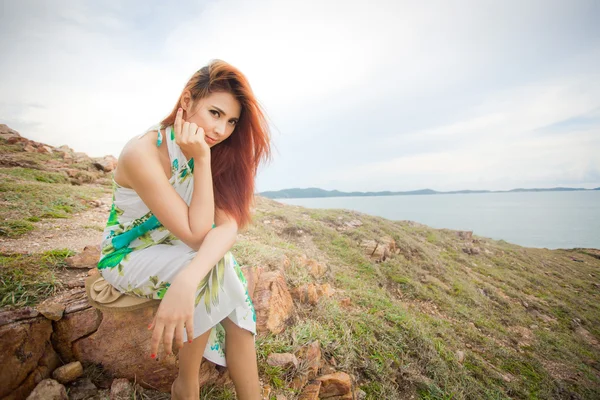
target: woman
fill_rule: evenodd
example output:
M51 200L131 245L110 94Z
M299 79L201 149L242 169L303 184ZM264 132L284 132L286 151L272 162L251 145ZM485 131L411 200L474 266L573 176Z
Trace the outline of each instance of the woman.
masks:
M198 371L203 356L219 365L227 365L239 399L258 399L260 395L254 340L256 317L240 267L229 250L235 242L238 229L244 228L251 221L250 208L254 191L254 180L259 164L270 157L270 140L266 120L245 76L235 68L220 60L215 60L195 73L186 85L170 115L154 128L128 142L121 153L113 178L113 202L102 245L102 255L98 266L104 278L123 293L162 300L156 314L148 329L153 329L150 358L156 358L161 342L166 355L172 354L172 347L179 348L179 374L172 386L172 399L197 399L199 395Z

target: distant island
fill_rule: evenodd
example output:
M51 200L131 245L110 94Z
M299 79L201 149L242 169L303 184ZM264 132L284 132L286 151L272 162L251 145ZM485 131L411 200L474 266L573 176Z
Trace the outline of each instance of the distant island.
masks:
M370 192L344 192L336 190L326 190L318 188L297 188L285 189L277 191L267 191L261 192L258 194L269 199L288 198L311 198L334 197L355 197L378 196L413 195L457 194L492 193L527 192L569 191L575 191L600 190L600 187L594 189L578 188L554 187L556 188L533 188L529 189L519 188L505 191L475 190L463 190L442 192L429 189L425 189L410 191L403 191L394 192L390 191Z

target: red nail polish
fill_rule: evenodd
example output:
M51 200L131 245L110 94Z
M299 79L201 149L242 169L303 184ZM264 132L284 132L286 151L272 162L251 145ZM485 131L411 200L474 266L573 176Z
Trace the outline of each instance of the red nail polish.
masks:
M151 354L151 358L153 358L153 360L156 356L156 354Z
M149 324L148 327L148 329L151 329L152 324Z
M193 341L194 340L190 339L189 338L188 343L192 343Z

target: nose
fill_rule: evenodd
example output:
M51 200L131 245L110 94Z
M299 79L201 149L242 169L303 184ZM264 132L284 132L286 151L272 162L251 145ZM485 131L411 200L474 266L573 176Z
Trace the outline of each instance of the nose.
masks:
M223 120L217 122L214 129L216 134L219 136L225 135L224 134L226 129L226 125L227 121Z

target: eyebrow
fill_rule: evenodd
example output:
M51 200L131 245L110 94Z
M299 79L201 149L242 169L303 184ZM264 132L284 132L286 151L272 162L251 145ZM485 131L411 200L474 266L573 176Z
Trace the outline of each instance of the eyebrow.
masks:
M211 106L214 108L225 116L226 116L226 114L223 110L218 107L214 105ZM238 118L232 118L232 119L237 121L240 119Z

